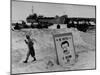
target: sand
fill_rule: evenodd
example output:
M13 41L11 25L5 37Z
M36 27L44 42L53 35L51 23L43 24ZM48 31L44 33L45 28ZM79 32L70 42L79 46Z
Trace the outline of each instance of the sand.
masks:
M43 30L37 29L23 29L19 31L18 30L12 31L12 62L11 60L12 64L12 72L13 74L18 73L29 73L40 72L57 71L62 71L66 70L66 71L70 70L91 69L95 69L95 31L91 32L86 32L86 33L78 31L79 30L72 29L68 29L69 28L65 29L61 29L59 30L51 29L41 29ZM76 54L78 54L78 58L76 60L75 64L68 67L64 67L60 65L57 65L56 60L56 53L54 45L54 43L53 39L52 34L57 33L65 33L68 32L72 32L73 35L75 48ZM22 62L25 60L28 49L27 46L24 41L26 33L27 34L29 34L30 32L31 38L34 38L36 40L34 46L36 54L37 61L35 62L31 62L32 58L30 56L28 63L26 64ZM49 62L51 63L48 63Z

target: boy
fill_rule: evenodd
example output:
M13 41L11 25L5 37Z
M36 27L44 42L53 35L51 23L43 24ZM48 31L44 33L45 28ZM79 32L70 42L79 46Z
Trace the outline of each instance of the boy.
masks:
M27 45L29 50L27 54L26 61L25 59L24 63L28 63L27 62L30 55L35 59L32 61L36 61L34 48L33 45L34 44L32 40L29 35L26 35L27 42L26 40L24 40Z

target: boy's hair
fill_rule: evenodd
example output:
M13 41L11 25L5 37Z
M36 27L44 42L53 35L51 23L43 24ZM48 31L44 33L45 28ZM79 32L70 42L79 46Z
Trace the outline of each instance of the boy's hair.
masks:
M61 48L62 46L62 45L67 43L68 47L69 46L69 42L67 41L63 41L61 44Z

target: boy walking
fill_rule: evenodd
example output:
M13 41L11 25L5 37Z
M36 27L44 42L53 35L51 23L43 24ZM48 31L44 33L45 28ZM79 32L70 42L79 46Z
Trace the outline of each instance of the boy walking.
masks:
M34 43L28 34L27 36L26 34L26 39L28 40L24 40L27 45L29 50L27 54L26 61L25 59L24 63L27 63L28 60L30 55L32 56L34 60L32 61L36 61L35 55L34 46L33 48Z

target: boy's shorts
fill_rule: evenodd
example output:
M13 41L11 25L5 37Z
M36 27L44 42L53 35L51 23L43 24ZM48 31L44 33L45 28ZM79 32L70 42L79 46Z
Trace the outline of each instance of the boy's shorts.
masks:
M30 53L33 58L35 55L35 53L34 48L30 48L30 50L29 55Z

